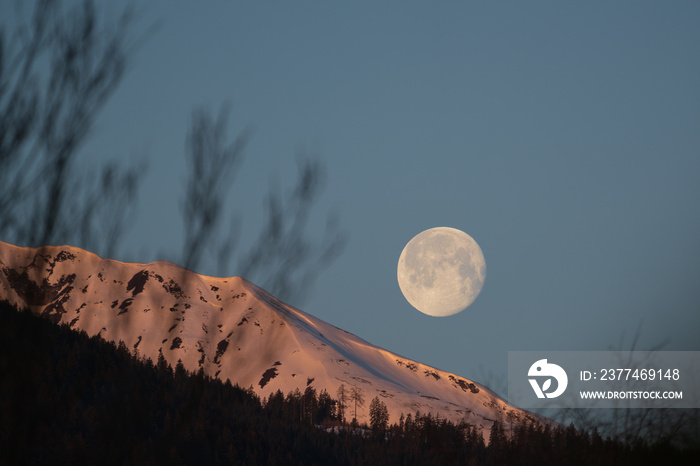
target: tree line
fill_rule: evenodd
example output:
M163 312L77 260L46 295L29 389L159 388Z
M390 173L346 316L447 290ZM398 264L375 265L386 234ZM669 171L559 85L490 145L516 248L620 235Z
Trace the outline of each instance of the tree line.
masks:
M370 402L370 425L353 422L355 402L348 396L345 400L309 386L303 393L298 390L285 395L279 391L262 400L251 390L207 376L203 372L189 373L181 363L172 368L162 357L156 361L132 355L124 344L116 345L17 310L7 303L0 305L0 463L9 464L263 464L407 464L471 464L476 465L529 464L698 464L699 450L682 450L669 443L628 444L575 428L526 423L507 430L500 422L494 423L485 439L479 427L463 422L456 424L428 413L412 413L389 422L386 408L378 397Z

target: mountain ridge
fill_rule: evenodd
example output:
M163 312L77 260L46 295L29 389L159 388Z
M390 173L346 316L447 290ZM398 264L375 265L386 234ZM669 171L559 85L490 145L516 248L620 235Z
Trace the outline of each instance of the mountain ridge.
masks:
M357 413L358 422L367 422L369 400L377 396L388 406L391 422L397 422L401 413L428 412L454 422L465 421L487 431L495 419L510 423L535 418L529 413L509 405L484 385L388 351L283 302L241 277L211 277L197 274L171 262L134 263L111 260L72 246L47 246L39 248L24 248L0 242L0 297L47 317L56 323L63 323L113 342L123 341L131 351L155 360L161 353L173 367L179 359L190 372L202 369L211 376L252 388L262 399L279 390L285 393L310 386L319 390L326 389L333 397L341 384L362 389L367 402Z

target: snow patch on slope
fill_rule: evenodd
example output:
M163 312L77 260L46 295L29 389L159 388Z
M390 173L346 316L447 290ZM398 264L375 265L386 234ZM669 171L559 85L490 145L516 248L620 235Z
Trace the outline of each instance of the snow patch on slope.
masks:
M358 413L358 422L368 421L368 401L378 395L386 403L392 422L397 421L401 413L428 412L456 422L463 420L487 430L495 419L515 421L532 417L529 413L510 406L485 386L390 352L282 302L262 289L240 277L217 278L199 275L169 262L126 263L105 259L74 247L22 248L0 242L0 297L59 322L115 342L124 341L128 348L155 360L161 353L172 366L179 360L191 371L202 369L208 374L252 389L263 398L280 389L284 394L311 386L318 390L325 389L334 397L340 384L362 388L367 403Z

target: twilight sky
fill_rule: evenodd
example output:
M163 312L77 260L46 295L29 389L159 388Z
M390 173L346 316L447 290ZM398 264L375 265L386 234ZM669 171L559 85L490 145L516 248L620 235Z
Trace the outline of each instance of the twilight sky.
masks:
M93 160L144 154L150 159L137 212L120 259L147 262L179 252L181 221L179 203L185 171L184 144L192 109L203 105L216 113L224 101L232 102L230 137L249 127L254 132L227 206L243 217L243 243L259 229L264 194L272 181L288 188L294 180L296 151L316 154L325 164L328 180L314 225L322 226L328 208L337 213L349 241L343 255L320 277L301 309L391 351L487 384L504 394L508 350L603 350L628 346L641 323L640 350L668 339L667 350L700 350L700 53L700 2L546 2L191 2L158 0L138 7L133 31L142 35L153 23L158 26L137 48L128 74L102 113L82 153ZM483 249L488 271L482 294L467 311L443 319L416 312L403 298L396 280L396 263L405 244L417 233L435 226L455 227L471 235ZM216 275L215 261L198 272Z

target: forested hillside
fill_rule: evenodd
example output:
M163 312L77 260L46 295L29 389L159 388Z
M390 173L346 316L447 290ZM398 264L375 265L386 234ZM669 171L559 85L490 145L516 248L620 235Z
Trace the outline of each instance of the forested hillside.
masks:
M674 450L669 445L629 446L574 429L527 424L516 429L508 436L497 422L487 442L468 424L455 425L426 413L414 413L387 426L381 415L381 403L372 401L379 414L372 426L358 426L341 422L336 401L330 394L309 389L304 393L276 394L261 402L251 391L200 374L188 374L180 364L173 369L162 359L155 362L132 356L124 345L117 346L55 324L0 303L0 464L309 464L612 464L694 464L697 454Z

